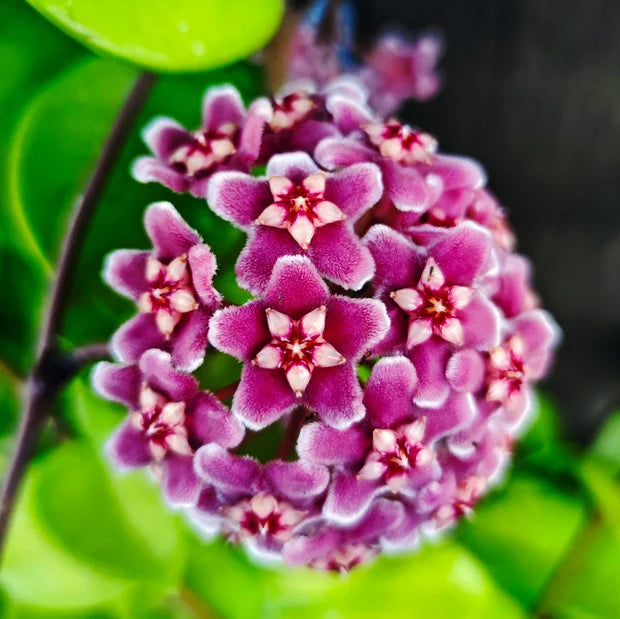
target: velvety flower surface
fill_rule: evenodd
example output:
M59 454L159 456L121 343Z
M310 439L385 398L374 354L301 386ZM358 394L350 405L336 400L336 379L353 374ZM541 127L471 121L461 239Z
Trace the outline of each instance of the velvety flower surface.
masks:
M257 99L246 111L238 91L232 86L211 87L205 93L202 106L202 123L200 128L194 131L188 131L175 120L165 117L156 118L143 130L143 139L152 152L152 156L141 157L134 162L132 170L133 175L139 182L158 182L179 193L189 192L196 197L205 197L210 176L217 170L226 169L248 170L258 158L264 126L272 113L267 99Z
M364 163L350 166L334 174L324 173L306 153L297 152L273 156L268 163L265 178L257 178L238 172L221 172L214 177L210 186L208 198L209 206L219 215L247 232L248 241L237 262L236 271L240 284L255 294L260 293L268 283L277 260L282 256L297 255L307 256L322 276L346 289L359 289L373 276L374 268L372 257L354 230L354 223L376 203L383 191L379 169L372 164Z
M469 158L442 153L434 136L387 115L406 97L428 97L437 87L438 40L423 38L413 43L386 35L369 54L367 67L354 67L354 75L334 75L342 49L316 47L312 28L293 43L311 53L294 61L299 80L286 84L273 98L254 101L246 112L237 93L229 87L210 89L205 97L203 127L193 135L170 120L156 120L145 134L155 156L139 161L133 170L141 180L157 180L175 190L197 195L196 208L209 208L248 235L235 266L237 282L254 296L242 306L227 302L212 286L217 259L168 202L150 205L144 218L153 251L119 250L108 258L104 272L108 284L135 302L138 313L113 335L113 348L121 364L99 364L92 379L99 394L128 408L128 414L108 444L108 454L121 470L147 466L161 482L167 502L183 511L203 536L222 535L260 559L344 572L382 553L411 549L468 516L506 470L513 445L535 412L534 385L547 374L560 333L532 288L531 264L514 250L516 240L502 207L486 186L485 170ZM200 390L193 373L208 355L229 354L241 363L241 375L216 394Z
M237 358L244 363L240 383L233 400L232 411L247 427L256 430L267 426L300 405L304 405L333 427L346 427L363 417L362 391L355 372L355 364L386 334L389 324L383 303L372 299L355 299L331 294L309 259L302 256L289 256L278 259L268 284L260 298L239 307L229 307L218 311L211 320L209 339L214 347Z
M202 363L207 345L208 319L221 302L220 294L211 285L216 269L216 260L209 247L202 243L198 233L189 227L170 203L162 202L149 205L145 215L145 227L153 245L153 251L119 250L109 255L104 270L104 277L107 283L118 292L136 302L139 313L120 328L112 339L113 348L119 360L130 363L136 362L145 350L157 348L171 352L176 367L191 372Z
M161 477L165 495L172 506L192 506L196 501L201 488L193 469L193 456L196 449L203 444L213 442L228 448L236 447L244 437L244 428L230 413L226 407L209 392L199 391L196 380L191 376L174 369L169 353L153 349L145 352L136 365L123 365L104 362L98 365L93 374L94 389L103 397L121 403L129 409L129 415L108 443L108 452L113 461L123 470L150 465L156 474Z

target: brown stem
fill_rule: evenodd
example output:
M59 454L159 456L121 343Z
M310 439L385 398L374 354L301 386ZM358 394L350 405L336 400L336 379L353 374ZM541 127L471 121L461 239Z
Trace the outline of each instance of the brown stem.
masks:
M298 406L292 413L283 438L279 446L277 453L277 458L285 460L289 457L296 443L298 435L305 420L307 412L303 406Z
M57 273L49 298L49 305L41 328L37 350L37 359L27 382L24 406L17 437L16 449L8 468L6 479L0 492L0 554L3 547L10 515L18 488L38 439L41 427L49 412L50 406L58 392L83 364L91 360L94 350L78 353L76 358L59 350L57 338L61 328L70 293L77 260L84 240L86 230L129 132L154 82L155 76L149 73L141 73L119 113L110 132L86 189L74 205L73 216L66 232L58 263Z

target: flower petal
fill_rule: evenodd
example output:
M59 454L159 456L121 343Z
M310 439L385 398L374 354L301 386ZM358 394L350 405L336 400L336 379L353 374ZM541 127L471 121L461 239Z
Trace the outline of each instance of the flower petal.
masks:
M93 371L91 380L94 390L101 396L106 399L121 403L134 411L138 408L141 379L139 368L134 365L123 365L106 362L100 362L95 367Z
M374 366L364 392L364 402L371 425L376 428L392 428L412 418L413 397L418 381L415 366L405 357L397 356L382 359Z
M271 340L271 336L267 327L267 321L265 315L265 304L261 301L251 301L240 307L233 306L218 310L211 319L209 325L209 342L216 348L243 361L251 361L263 346Z
M202 444L211 443L217 443L226 448L233 448L239 445L244 436L245 430L238 420L232 415L229 409L225 406L213 395L207 392L200 392L197 397L192 403L191 414L188 420L191 432Z
M196 231L190 228L170 202L158 202L152 204L147 208L144 219L146 231L154 246L155 256L158 260L171 260L189 252L190 248L200 242L200 238Z
M408 355L416 370L418 378L418 386L414 396L414 403L419 406L434 408L441 406L449 395L450 387L445 376L447 363L453 347L443 340L432 336L429 340L412 348Z
M145 382L156 391L161 393L173 401L186 401L192 397L196 392L197 388L197 382L191 375L182 373L178 371L174 368L170 354L160 350L152 349L145 352L140 359L139 363L139 367Z
M313 498L324 492L327 487L330 478L328 469L322 465L308 462L288 462L277 460L264 465L264 475L276 495L292 501Z
M169 350L171 346L171 342L166 340L157 326L155 318L155 314L138 314L123 324L114 334L112 338L111 346L115 356L121 361L127 363L136 363L146 350L153 348L159 348L165 350Z
M189 188L190 184L187 178L183 175L177 172L166 164L153 157L144 156L138 158L132 163L131 170L131 174L135 180L141 183L157 182L162 184L177 193L185 193Z
M383 184L380 169L373 163L362 163L352 165L337 173L327 177L325 193L325 199L334 203L345 213L354 220L380 200L383 190Z
M362 403L362 391L353 367L349 364L328 368L314 368L312 377L304 393L304 401L308 407L317 412L325 423L337 429L345 429L363 417L366 412Z
M259 179L238 171L227 171L214 174L210 179L208 188L207 201L210 208L220 217L244 229L250 226L267 206L273 202L268 183L263 179Z
M476 409L475 402L471 394L454 394L446 400L445 404L438 408L430 409L420 409L420 414L426 416L427 420L425 439L428 441L434 441L448 435L454 434L473 422L476 414Z
M264 301L268 306L278 310L295 319L299 319L309 312L325 304L329 297L329 291L312 263L308 258L301 256L285 256L278 259L273 268L272 274L264 294Z
M497 306L487 299L484 295L477 293L466 307L459 312L458 316L462 326L465 345L473 347L481 350L487 350L494 346L498 346L500 342L500 336L501 316Z
M221 296L215 289L212 284L217 268L217 264L215 256L209 247L204 244L197 244L190 249L188 255L188 262L192 276L192 284L201 303L208 308L213 308L219 305L221 301Z
M375 160L376 156L375 152L356 140L347 138L333 137L322 139L315 149L314 156L318 163L325 168L331 170L342 167L346 167L361 162L367 162Z
M344 431L337 430L323 423L315 422L306 425L301 429L297 445L297 453L301 459L325 465L336 465L353 463L363 458L370 444L367 434L359 426L353 426Z
M193 469L193 457L170 455L164 460L163 469L162 485L164 496L171 507L190 507L196 504L201 491L201 485Z
M106 452L118 470L127 470L148 465L152 460L152 456L149 449L148 442L145 438L142 432L133 427L129 421L125 421L115 432L106 444Z
M174 365L179 369L185 372L193 372L203 363L208 342L208 333L210 313L203 308L193 311L183 318L177 327L173 336L171 353Z
M158 159L167 162L170 156L182 145L188 142L191 136L185 128L172 118L159 116L152 119L144 128L141 134L143 140Z
M205 93L202 105L202 126L206 129L216 129L221 125L227 123L232 123L236 125L241 125L245 112L242 100L237 89L230 85L222 85L208 88Z
M485 368L485 364L481 354L474 350L464 350L458 351L451 356L448 362L446 370L446 377L453 390L460 392L469 392L473 393L482 388L483 384Z
M415 168L402 166L390 160L384 160L381 164L385 189L396 208L402 211L406 211L423 212L430 204L432 191L424 178Z
M238 492L253 494L255 485L261 472L261 465L252 458L233 455L224 448L214 443L210 443L201 447L194 456L194 465L195 471L200 478L208 484L212 484L224 492Z
M305 178L319 171L318 166L307 153L299 151L289 153L279 154L272 156L267 164L266 171L267 177L274 176L281 176L289 179L296 183L300 183Z
M359 479L352 473L342 471L336 474L330 486L323 508L323 515L327 520L341 524L349 524L357 522L367 511L380 486L374 481Z
M149 252L136 250L117 250L108 255L105 262L103 273L104 281L117 292L131 299L136 300L148 289L148 285L146 281L146 264L149 256Z
M233 413L250 429L259 430L269 425L293 409L298 403L298 399L286 380L286 376L282 370L265 369L251 365L246 365L243 369L241 376L241 381L234 395L232 406Z

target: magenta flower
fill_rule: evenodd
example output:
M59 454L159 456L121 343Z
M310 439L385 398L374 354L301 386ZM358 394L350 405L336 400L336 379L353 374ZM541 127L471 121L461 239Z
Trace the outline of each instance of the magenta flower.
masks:
M206 486L194 510L195 514L207 521L217 520L222 531L232 540L242 542L259 556L277 556L285 542L292 538L296 529L304 526L318 517L320 501L329 483L329 472L325 467L310 463L275 460L263 466L251 457L230 454L223 446L213 443L200 447L195 457L195 471Z
M214 172L225 169L248 170L258 158L264 126L271 116L271 109L267 99L258 99L251 105L246 113L239 92L231 86L210 87L205 94L202 107L202 127L191 133L173 119L162 117L155 118L143 131L143 139L152 152L153 156L140 157L133 164L132 171L134 178L140 182L158 182L178 193L190 192L194 196L202 198L206 196L209 179Z
M433 338L443 340L453 345L486 349L499 343L500 315L496 307L480 290L479 281L491 266L491 238L488 232L470 223L464 223L457 227L444 232L440 238L428 248L418 247L406 238L383 225L377 225L370 229L364 240L376 262L376 275L373 281L376 293L386 303L392 326L380 349L409 350Z
M256 178L237 172L222 172L213 178L208 197L209 206L223 218L233 223L248 233L249 239L237 262L236 271L240 284L255 294L264 289L268 282L277 259L287 255L305 255L312 261L322 276L347 289L359 289L372 277L374 268L372 258L353 230L354 222L380 198L382 189L379 171L373 164L353 165L335 174L327 174L319 170L309 156L303 153L291 153L272 157L267 167L267 178Z
M212 394L199 390L195 379L174 369L170 355L160 350L149 350L142 355L138 365L120 365L103 362L96 367L93 376L94 387L102 397L126 405L130 412L127 418L110 440L107 451L119 469L130 469L149 465L161 478L167 499L173 506L192 506L198 498L200 485L193 470L193 455L196 449L206 443L216 443L226 448L237 447L244 435L244 428Z
M113 337L113 349L119 360L128 363L136 362L145 350L157 348L171 352L175 366L186 371L193 371L202 363L206 349L209 317L220 304L220 294L211 286L216 267L216 261L208 246L201 243L198 234L188 226L169 202L151 204L145 213L145 227L153 245L153 251L118 250L108 256L104 270L104 277L107 283L118 292L135 301L140 313L122 326Z
M407 99L425 100L434 96L440 88L440 82L436 66L442 51L442 43L438 36L430 34L425 35L414 41L407 40L391 33L385 35L378 40L369 54L365 56L366 68L360 73L373 94L371 104L382 114L391 114Z
M244 363L240 384L234 396L232 410L247 427L257 430L266 427L301 404L318 413L328 425L343 428L363 417L362 391L355 372L355 363L386 334L389 322L381 301L332 296L310 261L303 256L290 256L279 259L262 297L241 307L231 307L218 311L211 320L209 338L214 347L239 359Z

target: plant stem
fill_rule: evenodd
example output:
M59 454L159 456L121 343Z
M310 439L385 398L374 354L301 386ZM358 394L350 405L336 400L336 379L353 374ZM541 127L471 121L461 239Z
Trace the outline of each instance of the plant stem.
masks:
M56 277L51 289L48 308L41 327L37 349L37 358L26 384L25 400L19 427L15 452L8 468L7 477L0 493L0 557L6 536L8 522L18 488L38 439L41 427L48 415L50 406L60 389L83 365L93 359L94 349L82 349L74 355L63 353L59 350L58 339L70 293L77 260L82 246L87 228L121 150L137 116L146 99L155 79L154 74L142 73L138 78L117 117L84 192L78 199L74 207L72 219L66 231L58 263Z
M279 446L277 454L277 458L285 460L289 457L291 452L295 445L298 436L306 416L306 410L303 406L299 406L292 412L283 438Z

